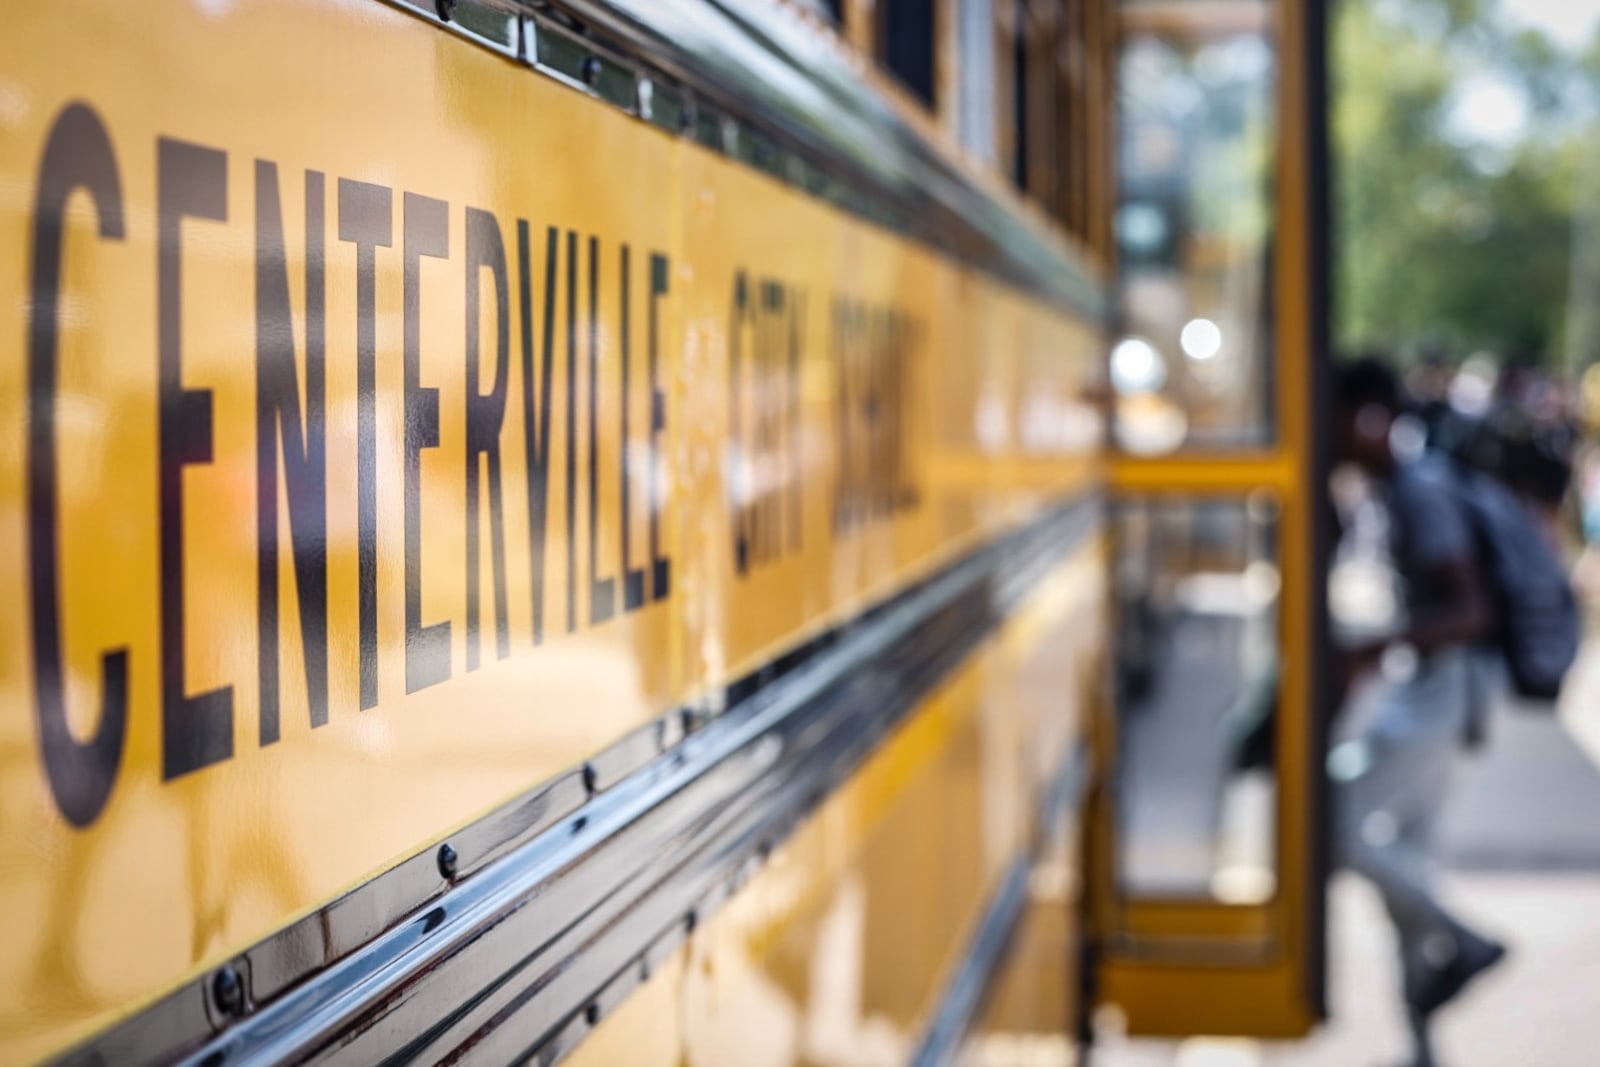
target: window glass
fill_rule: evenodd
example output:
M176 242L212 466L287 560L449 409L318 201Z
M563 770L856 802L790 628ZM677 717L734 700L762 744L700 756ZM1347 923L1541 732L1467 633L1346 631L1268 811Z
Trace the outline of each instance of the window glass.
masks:
M1248 498L1198 501L1126 500L1116 509L1116 680L1120 755L1118 789L1120 883L1129 896L1257 903L1271 898L1275 887L1276 764L1274 740L1278 699L1280 573L1277 564L1277 507L1270 495L1258 494Z
M1119 77L1120 116L1116 236L1119 247L1121 330L1111 352L1111 379L1117 394L1117 441L1126 452L1156 455L1185 448L1245 448L1267 445L1273 437L1272 234L1275 132L1273 114L1275 60L1267 4L1237 2L1225 4L1125 3Z
M915 97L931 107L935 101L935 27L934 0L881 0L882 30L880 50L883 63Z

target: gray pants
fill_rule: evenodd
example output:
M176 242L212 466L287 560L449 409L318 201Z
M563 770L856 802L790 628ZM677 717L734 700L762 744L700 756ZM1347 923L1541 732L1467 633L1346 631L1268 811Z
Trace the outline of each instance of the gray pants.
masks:
M1465 648L1436 651L1404 679L1380 678L1357 697L1359 722L1353 738L1334 747L1328 766L1335 785L1335 831L1344 863L1370 879L1378 889L1397 931L1403 972L1409 982L1421 964L1445 964L1463 940L1478 937L1447 912L1435 897L1432 873L1433 835L1463 752L1463 733L1470 716L1484 699L1482 667Z

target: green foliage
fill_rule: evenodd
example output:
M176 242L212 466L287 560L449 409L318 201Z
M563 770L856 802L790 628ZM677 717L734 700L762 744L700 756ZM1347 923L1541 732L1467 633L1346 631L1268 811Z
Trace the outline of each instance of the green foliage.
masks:
M1484 349L1507 359L1531 358L1553 363L1568 357L1568 303L1573 256L1575 191L1586 168L1595 169L1591 148L1598 130L1592 119L1600 76L1600 39L1586 55L1567 55L1542 34L1509 28L1492 0L1341 0L1334 27L1335 345L1342 350L1385 348L1406 356L1425 346L1442 346L1460 355ZM1521 132L1507 143L1485 143L1460 131L1458 95L1471 80L1487 78L1513 89L1527 105ZM1600 352L1576 353L1585 363L1600 358Z

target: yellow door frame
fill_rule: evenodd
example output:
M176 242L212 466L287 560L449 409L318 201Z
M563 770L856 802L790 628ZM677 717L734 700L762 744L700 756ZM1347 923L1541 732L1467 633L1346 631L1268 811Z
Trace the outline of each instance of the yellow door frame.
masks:
M1322 362L1323 327L1320 280L1323 276L1322 187L1322 5L1320 0L1276 0L1275 9L1278 51L1276 183L1273 272L1276 434L1268 447L1230 452L1194 452L1158 458L1115 457L1109 465L1113 494L1131 496L1240 496L1264 489L1274 495L1281 507L1278 537L1283 584L1279 626L1283 653L1278 723L1277 893L1260 905L1232 905L1197 900L1123 899L1116 883L1114 804L1106 794L1098 805L1094 919L1103 950L1098 975L1099 999L1122 1009L1130 1032L1162 1035L1215 1034L1290 1037L1304 1035L1321 1017L1323 837L1321 830L1322 740L1315 696L1320 686L1322 552L1316 537L1322 478L1313 384ZM1103 759L1116 758L1116 716L1106 715L1096 748Z

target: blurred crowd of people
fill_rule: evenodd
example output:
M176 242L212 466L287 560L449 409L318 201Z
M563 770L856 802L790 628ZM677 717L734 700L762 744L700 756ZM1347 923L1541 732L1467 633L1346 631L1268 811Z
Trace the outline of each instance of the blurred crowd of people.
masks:
M1403 377L1412 417L1420 424L1420 444L1470 467L1493 475L1537 506L1574 550L1597 545L1583 560L1593 588L1600 593L1600 450L1595 443L1600 427L1600 372L1573 378L1523 361L1500 364L1491 357L1479 354L1456 363L1438 353L1425 353Z

